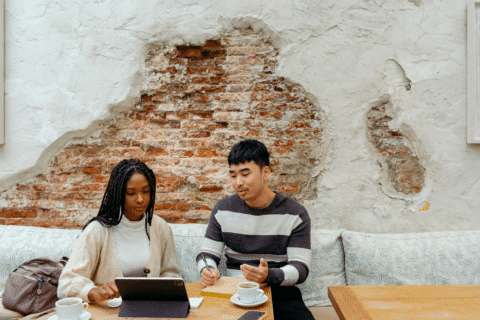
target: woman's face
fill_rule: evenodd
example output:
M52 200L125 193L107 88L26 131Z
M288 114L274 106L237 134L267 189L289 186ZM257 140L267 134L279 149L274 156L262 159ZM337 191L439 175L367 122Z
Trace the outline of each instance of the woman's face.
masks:
M127 182L125 195L124 214L129 220L134 221L140 221L148 206L150 201L150 189L147 178L143 174L135 173L130 178Z

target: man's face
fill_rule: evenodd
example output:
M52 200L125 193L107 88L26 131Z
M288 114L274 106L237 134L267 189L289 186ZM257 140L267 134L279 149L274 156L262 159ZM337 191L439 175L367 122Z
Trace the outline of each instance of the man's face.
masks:
M229 173L230 171L231 184L239 196L243 200L248 204L258 199L262 194L268 190L268 181L270 174L270 169L267 165L262 168L252 160L241 164L231 164Z

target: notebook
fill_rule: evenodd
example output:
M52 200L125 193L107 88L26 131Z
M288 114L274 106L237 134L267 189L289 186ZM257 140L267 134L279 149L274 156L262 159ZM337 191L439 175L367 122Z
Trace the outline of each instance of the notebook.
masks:
M184 280L181 278L119 277L114 280L122 298L122 303L119 312L119 317L139 317L162 318L185 318L189 315L190 306Z
M214 285L202 289L201 294L203 296L208 296L224 298L229 298L238 292L237 286L239 283L247 281L245 278L239 278L227 277L225 276L218 279Z

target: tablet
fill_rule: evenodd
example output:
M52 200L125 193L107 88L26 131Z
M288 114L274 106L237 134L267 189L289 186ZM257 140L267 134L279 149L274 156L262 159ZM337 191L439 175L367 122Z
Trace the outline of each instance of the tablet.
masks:
M187 318L190 308L189 301L185 286L185 281L181 278L165 278L143 277L119 277L114 280L122 298L122 302L119 313L119 317L143 317L166 318Z

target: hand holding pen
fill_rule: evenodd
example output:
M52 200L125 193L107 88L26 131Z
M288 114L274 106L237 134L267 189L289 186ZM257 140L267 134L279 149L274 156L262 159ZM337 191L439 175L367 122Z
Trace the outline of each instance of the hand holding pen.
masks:
M202 270L201 277L201 281L202 287L205 287L210 286L216 283L216 280L218 280L220 276L219 270L210 268L204 255L201 252L202 259L206 267Z

